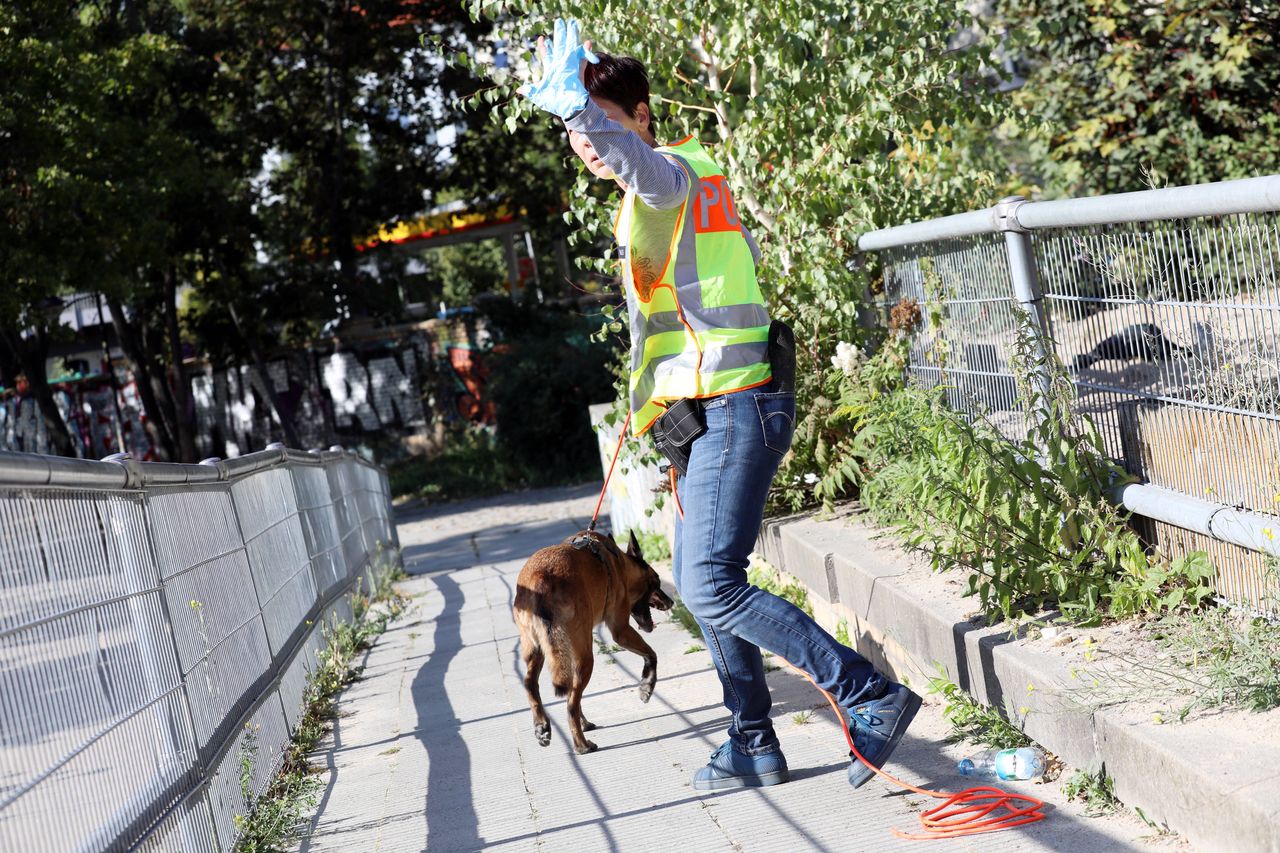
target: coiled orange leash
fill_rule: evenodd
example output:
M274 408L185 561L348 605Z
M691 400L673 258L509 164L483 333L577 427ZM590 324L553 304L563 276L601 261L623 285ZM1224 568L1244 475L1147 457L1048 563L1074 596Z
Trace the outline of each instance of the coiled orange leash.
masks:
M851 752L878 775L890 782L918 794L945 800L941 804L920 814L923 831L914 835L892 827L892 833L897 837L910 840L935 840L974 835L998 831L1043 820L1046 816L1042 810L1044 802L1028 795L1007 792L990 786L975 787L952 793L921 788L900 780L866 761L854 745L845 715L833 697L819 686L807 672L782 659L789 666L804 677L827 698L841 724Z

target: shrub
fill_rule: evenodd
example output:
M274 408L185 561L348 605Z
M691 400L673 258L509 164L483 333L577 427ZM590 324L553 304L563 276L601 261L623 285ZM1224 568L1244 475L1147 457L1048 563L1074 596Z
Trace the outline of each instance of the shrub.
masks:
M612 342L591 340L591 333L600 326L599 317L548 308L523 305L504 298L482 299L477 306L486 316L498 341L490 358L489 396L497 410L496 449L499 455L539 484L571 482L599 476L598 444L589 422L588 405L614 400L613 379L608 366L619 354Z

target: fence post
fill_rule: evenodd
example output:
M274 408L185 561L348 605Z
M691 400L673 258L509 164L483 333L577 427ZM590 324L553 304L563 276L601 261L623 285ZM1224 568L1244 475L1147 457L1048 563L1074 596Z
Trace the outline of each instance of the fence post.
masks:
M1017 223L1016 210L1028 200L1021 196L1010 196L1000 200L995 206L993 218L996 229L1004 235L1008 264L1016 302L1034 331L1033 354L1035 361L1033 371L1041 389L1046 407L1051 407L1053 383L1053 367L1050 360L1054 355L1049 319L1043 305L1043 296L1029 230Z

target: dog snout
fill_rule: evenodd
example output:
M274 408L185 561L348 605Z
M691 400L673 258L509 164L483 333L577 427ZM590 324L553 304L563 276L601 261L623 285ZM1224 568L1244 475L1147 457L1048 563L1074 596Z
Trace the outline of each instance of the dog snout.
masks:
M657 589L652 592L649 598L649 605L654 608L663 611L669 610L674 604L673 600L660 589Z

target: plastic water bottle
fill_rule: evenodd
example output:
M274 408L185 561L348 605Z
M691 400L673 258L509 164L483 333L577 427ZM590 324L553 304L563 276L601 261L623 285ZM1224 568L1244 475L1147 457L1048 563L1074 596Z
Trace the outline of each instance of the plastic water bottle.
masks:
M988 749L961 760L957 766L958 772L963 776L987 779L1014 780L1027 780L1039 778L1044 775L1047 763L1046 753L1040 748L1032 746L1013 749Z

